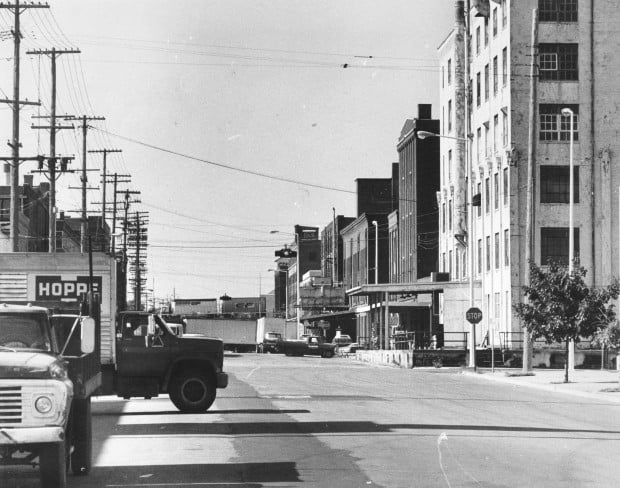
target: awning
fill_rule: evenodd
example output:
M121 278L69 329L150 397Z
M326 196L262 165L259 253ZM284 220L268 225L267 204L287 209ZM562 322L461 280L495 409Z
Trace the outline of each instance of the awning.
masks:
M332 312L328 312L317 315L305 316L301 318L304 322L306 320L310 321L323 320L333 318L345 318L348 316L355 317L356 313L353 311L347 310L349 311Z
M441 291L448 289L468 289L470 283L466 282L432 282L399 283L389 283L369 284L363 285L346 290L347 296L368 296L387 293L391 295L412 293L421 294L430 294L434 292Z

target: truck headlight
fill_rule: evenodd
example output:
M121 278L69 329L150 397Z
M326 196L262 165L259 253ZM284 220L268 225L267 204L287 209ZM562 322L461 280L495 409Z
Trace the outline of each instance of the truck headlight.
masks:
M38 413L43 414L48 414L52 410L53 406L52 400L47 396L40 396L36 398L34 405Z
M55 362L50 365L48 369L50 374L51 378L59 380L64 380L68 378L67 368L62 364L58 362Z

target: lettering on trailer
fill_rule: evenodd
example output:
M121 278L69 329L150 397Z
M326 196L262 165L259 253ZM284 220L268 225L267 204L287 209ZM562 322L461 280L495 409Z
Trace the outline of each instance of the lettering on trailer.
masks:
M61 276L35 276L35 300L77 300L84 294L88 292L89 276L80 276L63 279ZM102 276L93 276L93 293L101 293L102 287Z

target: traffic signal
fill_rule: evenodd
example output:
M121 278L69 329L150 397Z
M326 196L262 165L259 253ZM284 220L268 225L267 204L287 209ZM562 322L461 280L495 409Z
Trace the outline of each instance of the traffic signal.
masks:
M287 258L293 258L297 256L297 252L292 250L288 248L284 248L282 249L274 252L276 257Z

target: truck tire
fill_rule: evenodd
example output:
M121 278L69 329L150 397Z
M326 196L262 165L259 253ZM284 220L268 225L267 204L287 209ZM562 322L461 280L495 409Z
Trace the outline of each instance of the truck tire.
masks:
M188 413L201 413L206 411L210 408L214 401L216 396L216 386L212 380L202 372L193 370L189 371L184 371L174 377L171 381L169 392L170 399L181 412Z
M329 350L322 352L322 357L325 358L330 358L334 356L334 351L330 350Z
M66 488L68 452L65 441L55 443L42 444L39 453L40 475L41 484L42 488Z
M76 475L85 475L90 472L92 465L92 429L91 406L91 397L84 399L74 400L73 408L72 429L73 452L71 455L71 464L72 472Z

